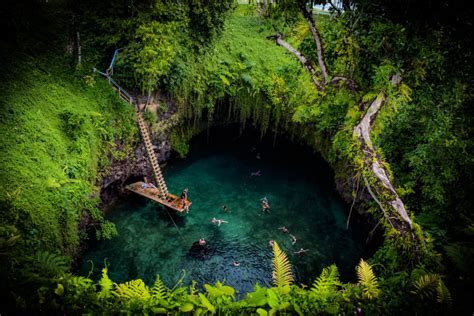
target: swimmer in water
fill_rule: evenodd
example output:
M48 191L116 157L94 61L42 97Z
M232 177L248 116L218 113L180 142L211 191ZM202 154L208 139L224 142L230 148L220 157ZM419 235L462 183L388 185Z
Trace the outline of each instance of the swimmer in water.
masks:
M274 240L270 240L269 242L269 246L272 247L273 247L274 243Z
M201 246L205 246L206 244L206 240L204 238L200 238L202 239L199 239L199 245Z
M264 198L261 199L262 203L262 211L265 212L269 212L270 208L268 200L265 196Z
M270 207L268 203L269 202L262 202L262 211L264 212L268 212L269 214Z
M212 220L212 223L215 224L216 224L220 227L221 224L224 223L228 223L227 221L220 219L216 219L215 216Z
M232 264L234 265L232 266L239 267L240 266L240 262L236 261L235 260Z
M277 229L281 230L283 233L288 233L289 232L288 228L287 228L284 226Z
M257 153L256 158L256 159L260 160L261 158L260 153Z
M262 171L258 170L255 172L251 172L250 176L252 177L255 176L259 176L257 177L261 176L261 172Z
M224 212L228 212L229 210L227 206L225 205L223 205L222 208L224 211Z
M296 243L297 239L294 235L290 234L290 236L292 240L292 245L294 245Z
M293 253L296 254L301 254L306 252L310 249L306 249L300 248L301 249Z

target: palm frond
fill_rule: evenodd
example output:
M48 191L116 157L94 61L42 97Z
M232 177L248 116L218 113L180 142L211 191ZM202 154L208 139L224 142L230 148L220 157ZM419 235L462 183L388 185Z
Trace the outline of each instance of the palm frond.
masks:
M380 290L378 286L378 281L373 271L371 266L365 261L361 259L359 264L356 268L358 279L359 284L363 285L363 297L368 299L372 299L376 298L379 294Z
M146 299L150 298L150 292L148 287L144 283L141 279L136 279L138 280L134 280L121 284L117 284L114 292L113 293L120 298L125 299Z
M337 287L341 285L341 283L339 280L339 274L337 266L333 264L331 266L324 268L321 274L314 282L311 291L317 295L319 299L325 302L330 297L337 291Z
M275 241L273 245L274 256L273 263L273 282L275 286L280 287L287 286L291 285L294 281L291 264L288 259L286 253L281 250L276 241Z
M153 297L159 299L167 299L168 297L168 291L167 289L161 280L159 275L157 275L157 277L152 288L151 292Z

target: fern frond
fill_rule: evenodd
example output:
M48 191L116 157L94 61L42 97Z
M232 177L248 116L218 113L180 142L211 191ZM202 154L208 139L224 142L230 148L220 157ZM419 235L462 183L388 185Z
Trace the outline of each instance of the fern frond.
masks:
M421 299L432 298L435 296L436 290L440 281L440 275L432 273L422 275L417 278L413 284L415 289L411 293L418 295Z
M151 292L153 297L158 299L162 299L166 300L168 297L168 291L167 289L161 280L159 275L157 275L157 277L152 288Z
M150 292L148 288L140 278L136 280L132 280L122 284L116 284L116 290L112 293L122 299L146 299L150 298Z
M273 244L274 257L273 262L273 282L275 286L280 287L287 286L291 285L294 281L291 264L288 259L286 253L281 250L276 241Z
M341 284L339 280L339 274L337 266L333 264L334 265L324 268L321 274L314 282L311 291L317 295L319 299L320 299L324 302L337 291L337 286L340 286Z
M371 266L365 261L361 259L359 264L356 268L359 284L363 285L363 297L368 299L372 299L376 298L379 294L380 290L378 286L378 281L373 271Z
M57 254L44 251L38 251L35 256L35 264L37 268L41 274L53 277L67 272L69 267L67 261L66 257Z
M98 298L101 299L105 299L111 296L111 292L113 288L113 283L111 279L109 278L107 272L108 270L105 266L102 270L102 277L99 281L98 283L99 283L101 289L99 293L98 294Z
M437 302L444 304L450 305L452 301L452 298L449 290L445 285L441 278L440 278L436 289L437 295Z

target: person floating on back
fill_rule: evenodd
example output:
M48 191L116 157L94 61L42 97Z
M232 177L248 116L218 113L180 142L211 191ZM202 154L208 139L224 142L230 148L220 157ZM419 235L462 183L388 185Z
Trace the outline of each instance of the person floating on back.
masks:
M222 223L228 223L227 221L220 219L216 219L215 217L210 221L214 224L217 224L219 227L221 224Z
M296 243L297 239L294 235L290 234L290 236L292 240L292 245L294 245Z
M261 176L261 170L257 170L256 172L251 172L250 176L252 177L255 176L259 176L257 177Z
M301 249L293 253L296 254L301 254L308 251L310 249L306 249L300 248Z

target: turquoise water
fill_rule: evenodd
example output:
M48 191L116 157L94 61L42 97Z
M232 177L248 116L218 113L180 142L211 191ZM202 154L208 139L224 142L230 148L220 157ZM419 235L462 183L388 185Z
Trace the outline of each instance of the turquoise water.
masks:
M361 232L345 229L347 207L340 199L334 189L333 177L327 164L320 158L283 140L277 140L277 146L273 147L273 140L257 142L253 135L239 137L226 130L211 131L211 136L202 135L192 142L188 159L171 162L164 169L164 175L171 193L179 194L185 186L189 188L189 198L193 203L188 214L169 213L162 207L139 196L131 194L125 197L115 206L107 218L116 224L119 235L112 240L100 242L92 247L83 260L82 273L87 275L93 262L92 276L98 278L105 261L109 266L109 275L116 283L139 277L151 285L158 273L169 288L176 283L185 269L184 284L189 284L194 279L200 284L222 281L236 288L241 293L251 291L257 282L261 285L271 285L271 266L272 252L268 242L274 238L288 255L294 267L295 276L300 283L311 284L324 266L334 263L338 265L343 279L353 279L355 266L365 251ZM260 199L267 196L271 208L269 213L262 212ZM204 237L208 244L203 248L192 244ZM211 222L213 217L229 221L218 226ZM295 254L300 248L309 249L304 254ZM284 233L277 228L287 226L289 233ZM296 244L292 244L290 233L297 238ZM250 176L259 169L262 176ZM233 261L240 261L240 267L233 266ZM224 213L223 205L227 206L230 211Z

